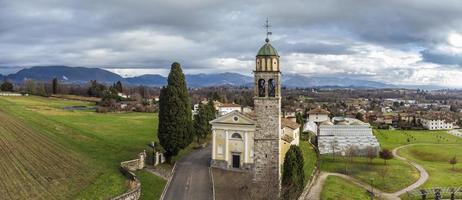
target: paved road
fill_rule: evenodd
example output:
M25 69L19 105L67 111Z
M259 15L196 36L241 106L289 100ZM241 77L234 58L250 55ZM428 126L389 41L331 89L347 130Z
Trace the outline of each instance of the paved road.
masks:
M426 182L429 176L425 169L420 165L416 163L398 155L398 151L403 148L411 146L416 144L409 144L411 145L406 145L395 148L392 152L395 157L400 160L407 162L413 166L419 171L420 175L419 179L415 182L409 186L399 191L392 193L386 193L374 188L375 195L384 199L391 200L400 199L399 196L407 192L418 188ZM310 190L308 192L304 192L305 196L302 196L298 199L315 200L321 199L320 198L324 183L328 176L335 176L343 178L356 185L365 189L370 190L371 186L356 179L352 177L343 174L323 172L321 172L318 176L314 181L311 188L305 188Z
M164 200L212 200L212 184L209 172L209 167L211 155L211 147L209 144L209 147L202 149L194 151L188 155L177 161L176 168L168 189L164 197Z

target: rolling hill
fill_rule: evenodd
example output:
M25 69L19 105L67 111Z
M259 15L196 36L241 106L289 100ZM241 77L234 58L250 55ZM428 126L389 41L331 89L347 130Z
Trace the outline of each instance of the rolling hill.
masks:
M156 74L149 74L128 78L124 78L117 74L103 69L97 68L58 66L38 66L20 70L17 73L8 75L7 78L18 84L22 83L27 79L39 80L44 81L48 81L56 77L62 82L73 83L86 83L91 80L96 80L107 84L111 84L117 81L121 81L125 84L136 85L156 86L158 87L166 84L166 77ZM282 84L286 87L313 87L368 88L380 88L407 87L405 86L397 86L374 81L344 77L310 76L310 77L297 74L282 74ZM189 87L229 86L244 86L253 87L253 77L235 73L225 72L227 73L203 74L186 74L186 80Z
M62 81L72 83L86 83L91 80L96 80L107 83L112 83L123 79L120 75L98 68L75 67L61 66L38 66L34 67L23 69L14 74L7 75L7 79L11 80L17 83L22 83L24 80L29 79L44 81L48 81L54 79L52 78L57 78Z

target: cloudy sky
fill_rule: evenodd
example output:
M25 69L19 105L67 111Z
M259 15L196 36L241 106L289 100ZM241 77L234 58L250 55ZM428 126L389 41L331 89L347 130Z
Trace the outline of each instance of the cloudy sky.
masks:
M187 73L235 72L249 75L254 67L254 57L265 38L264 22L268 16L273 27L272 44L278 49L281 59L283 73L297 73L309 76L347 76L396 84L436 84L452 87L462 87L462 0L379 0L286 0L282 1L218 0L162 0L109 0L105 1L87 0L28 0L0 0L0 73L7 74L28 66L43 65L58 65L102 67L125 76L131 76L150 73L167 74L170 62L179 61Z

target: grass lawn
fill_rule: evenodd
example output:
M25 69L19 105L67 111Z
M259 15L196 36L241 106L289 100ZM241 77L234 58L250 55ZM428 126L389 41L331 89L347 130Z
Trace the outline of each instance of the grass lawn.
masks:
M400 155L413 160L422 165L426 169L429 174L429 178L427 182L422 186L423 188L440 187L457 187L461 186L462 182L462 164L456 164L454 170L452 169L452 165L449 164L449 160L456 155L456 158L462 159L462 145L415 145L400 150Z
M141 170L136 172L136 174L140 181L142 186L141 191L141 195L140 199L149 200L159 199L163 191L164 187L158 187L166 184L166 181L163 179L150 173L145 170Z
M0 112L19 125L8 130L0 129L2 136L9 134L9 137L17 137L10 132L25 129L32 135L45 139L38 141L50 144L42 147L50 149L51 154L57 154L69 155L70 162L53 159L58 163L68 163L61 165L71 168L76 168L75 172L68 175L62 175L60 182L55 183L56 187L65 189L58 190L58 195L69 199L108 199L124 192L126 188L125 179L118 170L119 162L136 158L137 154L147 148L146 143L157 140L156 131L158 119L156 114L144 113L115 113L101 114L89 111L69 111L61 108L68 106L92 106L92 103L79 101L30 96L28 97L0 97ZM153 196L159 196L166 182L149 176L144 173L140 173L141 182L147 182L149 186L142 186L145 192L151 192ZM12 192L23 192L22 197L27 197L28 190L20 191L0 190L0 195ZM30 159L26 160L22 159L15 162L25 162L17 165L26 165L34 160ZM45 168L49 166L51 171L55 163L41 163ZM27 149L28 143L11 143ZM26 186L26 188L43 187L40 183L36 185ZM51 175L58 172L50 171ZM47 200L47 195L42 198ZM10 138L12 142L16 138ZM54 183L50 183L52 187Z
M331 176L327 177L327 178L322 191L321 196L321 200L336 200L340 199L345 200L366 200L370 199L370 197L366 190L355 185L339 177Z
M420 131L398 130L381 130L377 129L373 131L380 143L382 148L387 148L391 150L399 146L415 143L443 144L462 144L462 139L446 133L448 131L432 131L424 130ZM409 138L409 143L407 142Z
M340 157L332 158L332 156L325 155L321 157L321 169L324 171L340 173L352 176L360 180L365 183L370 183L370 179L373 178L373 186L385 192L395 192L415 182L419 177L418 172L410 165L404 162L395 159L387 161L387 165L384 164L383 160L377 158L372 161L372 164L369 163L369 159L360 157L354 159L352 163L348 163L344 157ZM345 170L345 163L347 163L346 168L346 173Z
M312 173L316 165L316 153L312 146L306 141L300 141L300 147L302 151L304 160L304 169L305 181L305 185L307 184Z

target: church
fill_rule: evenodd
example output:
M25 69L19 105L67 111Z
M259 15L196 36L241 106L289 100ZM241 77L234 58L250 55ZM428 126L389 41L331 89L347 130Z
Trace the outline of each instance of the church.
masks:
M280 184L281 171L285 155L291 145L298 145L300 138L299 124L288 119L282 118L281 111L281 76L279 56L276 50L271 44L269 38L267 37L264 44L259 50L256 56L256 66L254 72L254 112L245 114L236 110L222 116L210 122L212 126L213 136L212 158L211 165L215 167L232 170L247 170L253 173L253 178L255 182L273 180L271 184L279 190Z

